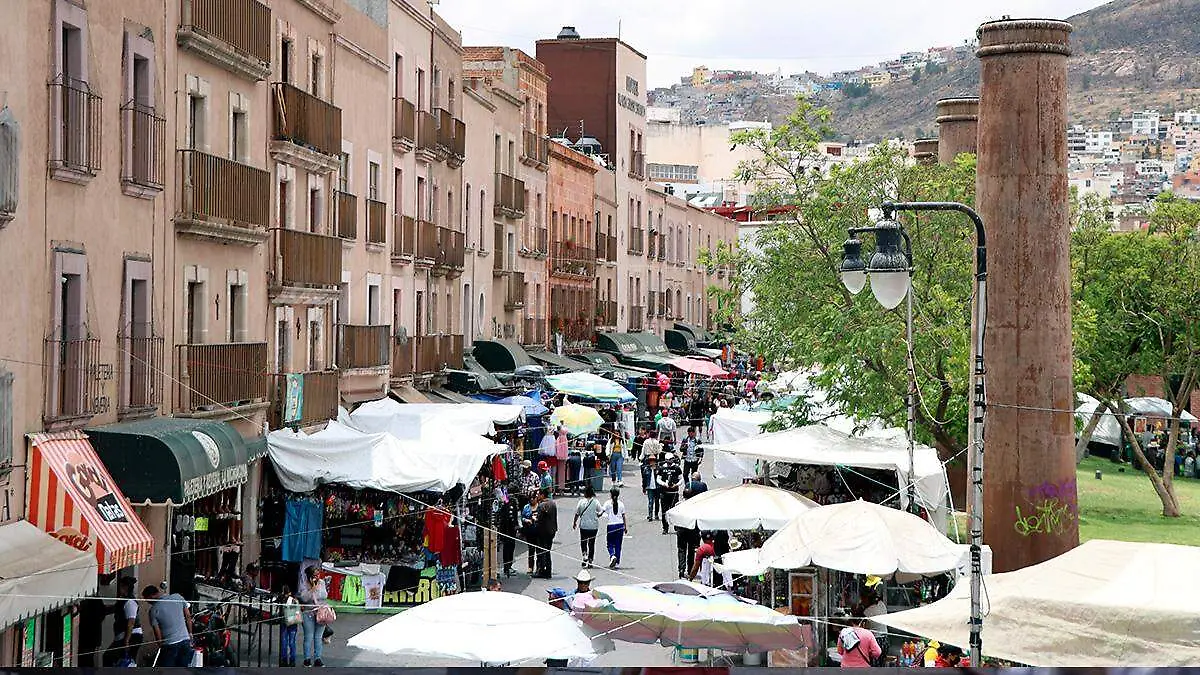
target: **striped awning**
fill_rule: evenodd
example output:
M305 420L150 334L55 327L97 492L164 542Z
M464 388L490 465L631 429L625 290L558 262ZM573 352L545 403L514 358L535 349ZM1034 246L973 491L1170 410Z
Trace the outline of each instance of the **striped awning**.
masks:
M153 555L153 539L82 432L73 431L55 434L30 434L31 447L29 467L28 520L49 534L82 550L94 547L100 573L111 574L123 568L142 563Z

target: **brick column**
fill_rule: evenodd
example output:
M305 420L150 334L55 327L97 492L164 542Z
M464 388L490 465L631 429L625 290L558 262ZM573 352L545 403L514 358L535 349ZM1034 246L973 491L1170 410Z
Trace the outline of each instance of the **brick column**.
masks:
M950 164L959 153L977 153L979 97L953 97L939 100L936 104L939 142L938 151L938 161L943 164Z
M982 24L978 29L981 82L978 129L977 207L987 227L988 261L988 306L984 349L987 375L984 487L985 542L993 548L995 572L1011 571L1049 559L1078 545L1078 522L1075 484L1069 226L1066 131L1067 62L1071 25L1062 21L1006 19Z
M939 138L924 138L914 141L914 146L913 155L917 163L921 165L932 165L937 163L939 151Z

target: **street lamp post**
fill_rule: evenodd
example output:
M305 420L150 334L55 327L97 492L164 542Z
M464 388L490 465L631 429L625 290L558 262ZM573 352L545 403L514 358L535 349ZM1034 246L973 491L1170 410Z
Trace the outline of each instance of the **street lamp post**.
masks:
M845 244L840 272L845 288L855 295L862 290L869 275L873 294L886 309L893 309L907 296L906 319L907 357L909 373L909 416L908 423L910 504L915 494L912 472L913 452L913 429L915 414L915 379L912 344L911 242L902 225L893 219L895 212L955 211L968 215L976 229L975 274L976 279L972 422L971 508L970 531L971 587L970 648L975 665L982 664L982 575L983 485L985 389L985 372L983 352L986 312L986 238L982 219L972 208L957 202L886 202L880 206L885 218L872 227L852 228ZM861 258L862 243L858 236L861 232L875 234L877 247L868 265Z

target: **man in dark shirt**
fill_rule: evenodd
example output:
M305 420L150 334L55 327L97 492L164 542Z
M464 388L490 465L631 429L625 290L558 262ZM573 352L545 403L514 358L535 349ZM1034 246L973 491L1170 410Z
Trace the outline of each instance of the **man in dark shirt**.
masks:
M520 507L515 496L500 504L496 515L497 527L500 537L500 544L502 555L502 565L505 576L513 576L512 568L520 518Z
M660 464L656 473L656 482L662 517L662 533L667 535L669 526L666 516L667 511L677 504L679 497L679 490L682 480L682 471L672 452L663 453L663 460Z
M544 490L541 499L536 508L537 556L537 568L534 576L545 578L550 578L552 570L550 551L553 547L553 540L557 530L557 508L555 502L550 497L549 490Z
M684 488L683 494L685 499L689 499L705 492L708 490L707 484L703 481L700 473L696 471L691 474L690 480Z

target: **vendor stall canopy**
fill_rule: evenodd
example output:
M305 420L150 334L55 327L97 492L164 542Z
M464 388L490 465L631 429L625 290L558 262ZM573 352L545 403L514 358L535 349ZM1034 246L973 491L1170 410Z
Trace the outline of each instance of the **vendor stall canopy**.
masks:
M481 365L490 372L512 372L521 366L536 365L534 361L519 343L507 340L487 339L478 339L473 342L473 357Z
M459 484L468 485L491 456L507 451L507 447L450 425L434 424L421 428L423 435L401 439L387 432L367 433L332 420L324 430L311 434L284 429L270 433L267 438L270 456L283 488L293 492L310 492L326 484L401 493L428 491L447 492Z
M1136 397L1123 400L1125 407L1130 415L1152 418L1170 418L1173 414L1171 403L1162 398L1152 397ZM1092 435L1091 442L1120 447L1122 443L1122 429L1115 410L1110 406L1108 412L1099 419ZM1081 393L1077 395L1081 402L1076 411L1076 418L1080 423L1076 431L1077 439L1099 405L1099 401L1089 395ZM1185 425L1194 424L1198 419L1185 409L1180 416Z
M1200 547L1167 544L1091 540L1048 561L1012 572L986 576L984 652L989 656L1033 666L1190 666L1200 663L1200 611L1192 576L1200 566ZM878 623L949 644L964 645L969 643L970 586L960 583L946 598L920 608L874 617Z
M65 543L25 521L18 521L0 526L0 631L26 618L47 612L94 593L97 588L97 561L94 553Z
M224 422L183 418L158 417L150 419L109 425L86 430L93 447L126 496L132 503L177 504L187 503L246 482L248 478L248 463L264 455L265 447L262 443L247 443L233 426Z
M468 403L445 403L405 404L386 398L364 403L347 415L343 410L339 414L339 421L349 427L365 433L378 433L387 432L400 439L412 439L423 438L427 433L424 428L431 425L435 428L445 427L472 434L483 435L495 434L495 424L509 424L519 421L523 414L523 406L476 402Z

